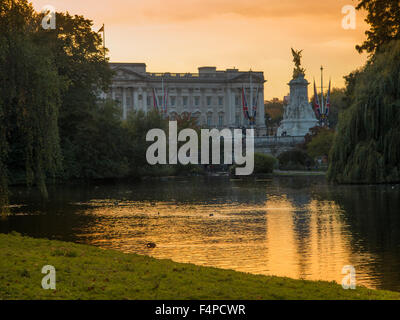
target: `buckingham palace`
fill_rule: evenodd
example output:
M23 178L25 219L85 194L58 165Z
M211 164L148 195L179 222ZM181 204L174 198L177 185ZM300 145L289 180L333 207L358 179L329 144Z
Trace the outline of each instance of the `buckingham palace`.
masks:
M123 119L127 118L128 113L134 110L146 112L162 106L170 119L175 119L177 115L182 115L186 114L197 119L198 125L208 128L240 128L245 127L250 128L251 124L258 136L266 134L264 115L264 72L246 71L240 71L236 69L218 70L214 67L198 67L198 73L152 73L146 71L146 63L109 63L115 74L114 75L108 96L120 103L123 113ZM244 101L250 101L253 100L253 108L249 107L249 113L253 109L255 114L251 123L243 109Z

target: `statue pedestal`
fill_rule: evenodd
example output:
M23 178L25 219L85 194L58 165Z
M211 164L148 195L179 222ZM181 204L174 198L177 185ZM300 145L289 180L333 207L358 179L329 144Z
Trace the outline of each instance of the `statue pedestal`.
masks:
M283 119L280 126L277 131L278 136L286 135L287 136L305 136L309 131L309 129L318 125L318 121L312 108L312 107L308 101L308 81L304 79L304 75L300 75L295 79L291 80L288 85L290 86L290 99L289 103L285 108Z

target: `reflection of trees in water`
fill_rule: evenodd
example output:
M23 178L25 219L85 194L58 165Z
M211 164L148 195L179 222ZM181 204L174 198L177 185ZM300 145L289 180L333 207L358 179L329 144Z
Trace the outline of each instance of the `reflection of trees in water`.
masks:
M311 234L310 229L310 216L307 210L296 210L293 215L293 229L295 236L295 240L298 246L296 247L299 259L299 275L304 278L307 274L308 267L310 263L309 260L310 242L309 244Z
M391 185L374 185L351 186L347 185L345 186L330 186L328 193L319 195L326 198L330 198L338 204L344 211L344 218L352 236L351 248L356 253L368 252L377 257L377 260L371 261L369 267L383 276L379 279L382 288L390 288L394 290L400 290L400 195L399 186L392 188Z
M309 259L310 254L311 220L309 211L307 207L313 199L310 191L314 186L325 183L325 179L320 177L298 177L284 177L274 178L272 184L277 193L285 194L287 200L292 204L295 209L292 216L293 229L296 245L296 250L298 259L298 264L299 268L298 273L299 277L306 278L309 271L310 262Z
M392 186L335 186L330 189L330 196L345 212L345 218L352 230L355 238L359 237L363 244L367 245L369 249L373 250L379 253L382 249L399 250L400 242L400 215L399 211L400 203L400 194L399 190L392 190Z

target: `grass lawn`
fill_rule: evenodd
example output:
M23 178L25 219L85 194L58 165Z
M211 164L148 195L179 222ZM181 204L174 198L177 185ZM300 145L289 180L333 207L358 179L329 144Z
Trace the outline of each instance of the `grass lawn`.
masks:
M158 260L150 257L105 250L90 246L43 239L35 239L14 234L0 234L0 299L197 299L359 299L400 299L400 293L359 288L355 290L345 290L337 283L308 281L285 278L254 275L227 270L176 263L169 260ZM41 286L42 276L41 270L44 265L53 265L56 269L56 290L44 290Z

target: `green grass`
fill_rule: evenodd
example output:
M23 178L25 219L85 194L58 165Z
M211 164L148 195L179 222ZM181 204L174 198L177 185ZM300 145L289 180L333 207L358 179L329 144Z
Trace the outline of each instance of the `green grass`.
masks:
M158 260L150 257L105 250L90 246L43 239L35 239L14 234L6 235L0 233L0 299L213 299L381 299L400 299L400 293L359 288L355 290L345 290L338 284L331 282L319 282L255 275L226 270L176 263L169 260ZM41 284L42 277L41 270L44 265L53 265L56 269L57 287L55 291L42 289Z

